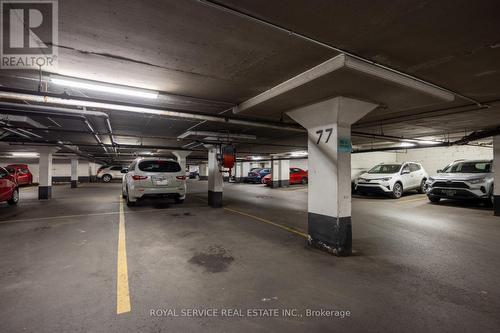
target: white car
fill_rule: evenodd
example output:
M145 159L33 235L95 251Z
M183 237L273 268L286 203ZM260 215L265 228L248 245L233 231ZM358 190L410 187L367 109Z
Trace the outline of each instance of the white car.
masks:
M421 164L413 162L404 162L406 163L384 164L379 164L360 176L357 181L356 189L360 194L375 193L380 193L389 195L393 198L397 199L401 197L403 193L412 190L416 190L420 193L424 193L426 188L426 181L429 176Z
M182 203L185 198L187 189L186 184L186 175L177 161L170 159L154 158L148 157L146 158L138 158L132 162L128 169L122 171L125 175L122 182L122 194L126 201L128 206L134 205L138 200L148 198L174 198L176 203Z
M122 166L116 165L112 165L110 166L105 166L100 168L97 172L97 173L96 177L106 183L107 183L114 179L122 179L124 175L120 172L125 168Z

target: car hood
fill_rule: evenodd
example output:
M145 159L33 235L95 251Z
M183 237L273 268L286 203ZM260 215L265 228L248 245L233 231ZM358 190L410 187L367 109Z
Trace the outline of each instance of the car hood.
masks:
M392 177L396 175L396 173L389 174L387 173L380 173L374 174L364 173L360 175L359 178L370 179L370 180L374 179L387 178Z
M480 178L485 177L492 177L494 173L438 173L440 174L433 175L432 178L436 180L468 180Z

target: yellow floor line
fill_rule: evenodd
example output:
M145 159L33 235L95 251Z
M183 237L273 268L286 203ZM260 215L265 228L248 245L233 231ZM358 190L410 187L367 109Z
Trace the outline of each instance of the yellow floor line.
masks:
M131 310L129 287L128 276L127 259L126 250L125 227L125 216L123 206L123 201L120 197L119 231L118 238L117 274L117 314L121 314L123 313L130 312Z
M412 202L419 201L427 199L427 197L417 197L419 198L414 198L406 200L401 200L397 202L399 203L403 203Z
M235 213L263 222L285 230L305 238L309 237L308 236L307 234L303 232L290 227L273 222L250 214L233 209L231 208L225 207L222 209Z

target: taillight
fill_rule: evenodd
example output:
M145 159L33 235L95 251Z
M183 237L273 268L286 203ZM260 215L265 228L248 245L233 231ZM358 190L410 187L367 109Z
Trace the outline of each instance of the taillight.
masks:
M148 178L148 176L133 175L132 178L134 180L143 180Z
M186 180L186 176L176 176L177 179L182 180Z

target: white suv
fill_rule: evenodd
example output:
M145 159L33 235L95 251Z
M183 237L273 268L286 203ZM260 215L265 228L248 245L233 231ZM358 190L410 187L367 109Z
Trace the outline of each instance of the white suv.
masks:
M185 198L187 189L186 186L186 175L177 161L171 159L153 158L138 158L129 166L128 170L123 170L124 175L122 185L122 194L126 201L128 206L132 206L139 200L145 198L174 198L176 203L182 203Z
M123 178L123 174L121 172L124 167L117 165L113 165L111 166L105 166L100 168L97 172L97 173L96 177L106 183L110 182L113 179L121 179Z
M387 194L396 199L400 198L405 191L416 190L420 193L425 193L426 183L428 175L421 164L413 162L404 162L406 163L388 164L379 164L360 176L357 181L356 189L360 194L377 193Z

